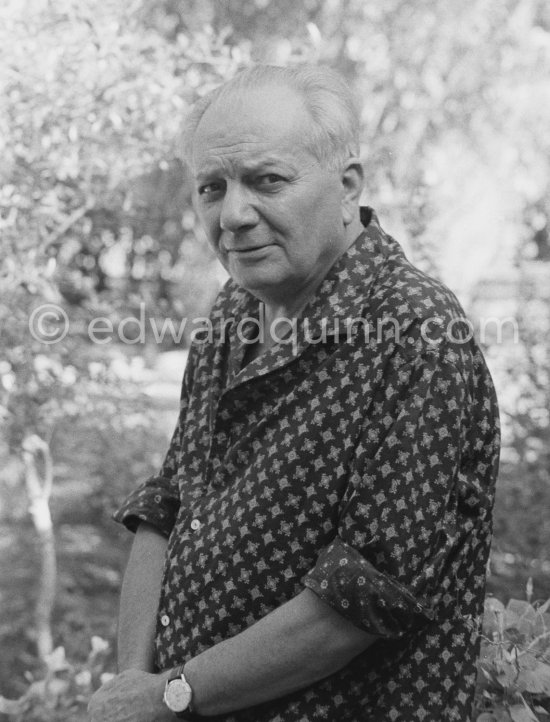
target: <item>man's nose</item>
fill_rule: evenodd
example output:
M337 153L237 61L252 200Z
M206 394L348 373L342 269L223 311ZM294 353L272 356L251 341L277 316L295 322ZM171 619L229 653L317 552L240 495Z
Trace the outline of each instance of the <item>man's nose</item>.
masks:
M253 204L250 190L240 184L228 184L223 199L220 217L220 225L223 230L230 232L235 232L246 227L254 226L258 220L258 214Z

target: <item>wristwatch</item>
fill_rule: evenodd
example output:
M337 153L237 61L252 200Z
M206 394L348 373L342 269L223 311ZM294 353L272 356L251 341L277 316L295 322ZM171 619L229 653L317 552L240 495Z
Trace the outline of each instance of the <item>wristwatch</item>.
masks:
M192 701L192 690L183 673L184 664L174 670L173 674L166 682L163 698L163 702L171 712L173 712L176 718L186 720L191 720L195 718L193 714L191 703Z

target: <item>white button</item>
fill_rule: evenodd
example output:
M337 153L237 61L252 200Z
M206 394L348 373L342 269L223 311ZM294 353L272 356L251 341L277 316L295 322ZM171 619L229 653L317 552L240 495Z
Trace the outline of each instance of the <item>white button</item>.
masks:
M191 521L190 526L192 530L197 530L200 528L201 524L200 520L195 518Z
M168 615L164 614L165 615L162 615L160 620L162 625L162 626L167 627L170 623L170 619Z

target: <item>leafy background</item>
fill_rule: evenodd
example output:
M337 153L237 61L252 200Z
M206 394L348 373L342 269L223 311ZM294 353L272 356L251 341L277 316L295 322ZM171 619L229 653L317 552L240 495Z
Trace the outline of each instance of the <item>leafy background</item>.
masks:
M253 61L327 63L345 74L362 107L362 152L367 178L364 200L377 209L384 227L400 240L414 263L444 280L457 294L476 323L491 317L503 323L501 334L490 324L482 340L500 397L504 442L492 557L484 653L477 707L483 721L545 719L549 689L546 679L546 610L537 604L550 596L550 479L549 382L550 264L550 7L546 0L387 1L382 4L353 0L78 0L4 0L0 4L0 158L0 695L23 700L10 710L12 720L84 720L85 700L113 665L112 647L118 591L129 540L108 518L116 503L161 462L173 422L190 330L156 341L149 322L204 316L224 277L194 220L186 170L179 157L180 123L193 100ZM60 304L70 321L70 332L60 343L44 344L29 334L29 316L44 303ZM92 345L87 324L100 315L125 332L126 344L115 333ZM123 320L142 314L148 331L142 337L138 323Z

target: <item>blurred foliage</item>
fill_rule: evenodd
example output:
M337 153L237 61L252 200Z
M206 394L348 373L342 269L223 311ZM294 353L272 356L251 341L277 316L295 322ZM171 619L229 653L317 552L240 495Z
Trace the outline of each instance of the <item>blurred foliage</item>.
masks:
M112 678L113 673L105 670L110 650L108 642L97 636L92 636L90 642L86 641L86 648L91 647L85 662L73 663L67 658L64 647L57 647L47 658L44 678L33 680L24 694L16 700L8 700L0 698L0 713L4 712L14 722L85 722L88 718L86 710L91 694L103 683Z
M488 597L485 604L482 645L479 663L480 670L474 718L477 722L548 722L550 718L550 616L549 612L550 600L543 604L532 604L528 601L512 599L505 607L498 599Z
M26 690L25 669L41 680L50 668L35 657L32 607L37 569L37 550L23 484L22 441L31 433L47 441L55 463L55 483L50 503L55 524L59 573L53 635L72 661L61 698L70 706L45 708L38 719L78 719L78 674L86 668L88 640L96 634L113 639L117 594L128 538L108 521L109 510L160 462L175 409L142 393L158 351L188 344L188 333L156 343L149 330L144 341L135 323L126 324L127 342L90 343L89 321L102 315L117 327L143 310L147 320L204 316L223 278L194 217L187 171L178 154L181 120L194 99L254 61L328 63L346 75L362 107L362 150L366 171L365 198L418 265L443 277L481 315L488 305L488 277L509 274L495 293L519 317L520 343L488 345L487 352L501 398L505 440L491 588L502 596L517 595L529 575L550 595L549 524L549 297L539 292L550 287L550 7L546 0L467 0L460 4L399 0L376 4L355 0L136 0L5 0L0 6L0 88L4 102L0 119L0 516L0 545L6 570L0 573L2 659L0 663L0 692L15 697ZM60 342L47 344L31 336L28 323L33 311L45 303L60 305L71 329ZM499 637L500 655L511 654L509 637Z
M493 545L493 574L489 581L489 588L500 596L507 596L511 585L521 586L531 576L535 579L538 596L550 596L550 525L547 512L550 502L550 266L547 261L518 259L516 314L521 341L511 346L491 349L491 359L495 375L500 384L500 401L503 424L503 446L499 486L495 509L495 535Z

